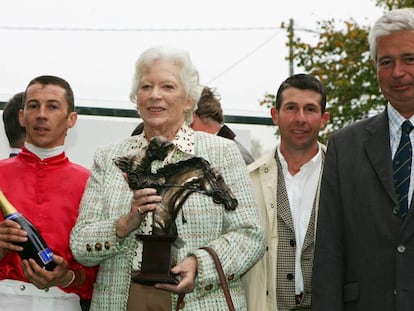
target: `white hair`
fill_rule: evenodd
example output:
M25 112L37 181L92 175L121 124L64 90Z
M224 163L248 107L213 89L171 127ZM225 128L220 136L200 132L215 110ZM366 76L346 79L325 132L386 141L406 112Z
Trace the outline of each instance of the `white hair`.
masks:
M130 95L130 100L134 103L139 104L137 96L138 88L143 75L150 66L155 62L159 60L164 60L171 61L180 68L180 79L186 94L192 103L192 108L185 114L185 121L189 124L191 124L193 116L193 111L195 111L201 94L202 88L199 83L199 74L195 67L192 63L188 52L177 48L162 46L147 49L140 55L135 65L135 72L133 77Z

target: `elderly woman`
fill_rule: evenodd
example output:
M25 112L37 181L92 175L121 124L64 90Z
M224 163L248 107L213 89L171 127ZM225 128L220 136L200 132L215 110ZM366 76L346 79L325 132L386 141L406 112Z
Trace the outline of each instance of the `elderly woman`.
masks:
M264 253L264 238L249 178L240 152L232 141L201 132L194 132L189 126L200 92L198 74L186 52L171 48L162 47L147 49L137 60L130 98L137 106L138 111L144 122L144 131L121 142L102 147L96 151L90 177L81 205L79 217L71 236L71 246L76 259L81 263L88 266L101 265L94 289L91 310L174 310L180 294L186 293L184 301L185 310L228 310L212 257L200 247L209 246L215 250L219 257L229 284L230 291L236 310L246 310L246 301L240 278ZM171 269L171 273L178 276L178 284L161 283L153 285L141 285L130 279L141 270L142 241L136 238L136 234L150 234L152 222L151 215L162 199L153 188L131 190L124 175L114 163L113 159L147 147L151 138L162 135L177 147L167 161L158 161L160 167L170 163L175 163L190 155L204 158L220 173L238 201L238 207L233 211L227 211L222 205L214 203L210 196L200 193L194 193L184 202L176 220L178 238L182 243L176 254L176 265Z

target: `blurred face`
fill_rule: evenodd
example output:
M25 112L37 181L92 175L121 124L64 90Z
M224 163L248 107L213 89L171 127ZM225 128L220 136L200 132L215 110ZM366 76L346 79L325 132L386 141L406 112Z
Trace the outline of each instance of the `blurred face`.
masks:
M326 112L322 114L320 105L321 95L315 91L309 90L305 90L289 87L283 93L280 109L272 108L271 114L274 124L278 125L281 138L281 151L286 151L291 153L296 152L316 152L317 142L319 132L326 124L329 118L329 113Z
M414 114L414 31L402 31L380 38L377 42L377 62L376 66L377 72L377 78L383 94L394 108L400 112L404 117L408 118Z
M24 110L19 112L19 119L20 123L26 130L26 141L40 148L51 148L63 145L67 133L67 129L73 127L76 122L77 116L76 112L68 113L68 105L65 98L65 90L59 86L50 84L46 85L35 83L28 88L24 105Z
M161 135L165 137L169 140L173 139L178 131L184 123L185 116L185 112L191 108L191 101L186 95L180 79L180 68L172 62L160 60L155 62L148 68L147 72L143 75L138 88L138 109L141 117L144 121L145 127L145 133L148 139L157 135Z

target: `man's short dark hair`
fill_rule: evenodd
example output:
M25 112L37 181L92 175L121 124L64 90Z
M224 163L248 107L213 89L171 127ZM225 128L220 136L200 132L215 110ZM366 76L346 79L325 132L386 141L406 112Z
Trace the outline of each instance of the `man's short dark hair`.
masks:
M289 77L281 84L277 92L275 104L275 108L280 109L283 97L283 92L287 89L291 87L303 90L311 90L316 92L321 95L321 112L324 113L326 109L326 91L324 85L315 77L311 75L302 73L300 74L296 74Z
M15 148L20 148L24 143L26 136L25 128L20 125L19 120L19 110L23 110L23 103L24 91L16 94L11 98L9 100L4 107L2 116L6 135L9 142L10 147Z
M31 85L38 83L42 85L56 85L61 87L66 90L65 98L68 104L68 113L74 112L75 110L74 97L73 91L69 83L65 80L59 77L50 75L45 75L34 78L30 81L26 88L24 95L24 101L25 101L27 90Z

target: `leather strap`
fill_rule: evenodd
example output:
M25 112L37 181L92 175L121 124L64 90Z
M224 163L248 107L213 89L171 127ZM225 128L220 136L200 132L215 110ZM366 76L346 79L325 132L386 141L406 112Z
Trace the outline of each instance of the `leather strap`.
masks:
M229 310L230 311L235 311L235 310L230 293L228 286L222 266L218 256L212 247L202 247L199 249L203 249L209 253L213 259L214 262L218 273L220 281L225 297ZM183 309L184 305L183 306L185 294L181 293L179 295L176 307L176 311Z
M178 311L184 308L184 301L185 293L180 293L178 297L178 300L176 306L175 311Z
M201 249L203 249L207 251L211 256L212 257L216 267L217 271L218 272L221 284L225 297L229 310L230 311L235 311L235 310L230 293L228 286L223 269L218 256L212 247L201 247Z

